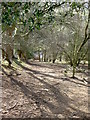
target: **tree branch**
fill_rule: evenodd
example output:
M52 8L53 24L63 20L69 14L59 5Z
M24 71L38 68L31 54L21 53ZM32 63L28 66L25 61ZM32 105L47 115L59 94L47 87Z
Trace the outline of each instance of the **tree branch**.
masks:
M88 20L85 30L85 37L79 48L77 52L79 55L79 51L80 52L82 48L90 38L90 30L89 32L90 27L89 29L90 23L90 0L89 1L88 6L89 12L88 16Z
M59 44L56 45L63 49L63 51L68 57L71 63L72 63L72 60L70 56L67 52L64 47L63 47Z

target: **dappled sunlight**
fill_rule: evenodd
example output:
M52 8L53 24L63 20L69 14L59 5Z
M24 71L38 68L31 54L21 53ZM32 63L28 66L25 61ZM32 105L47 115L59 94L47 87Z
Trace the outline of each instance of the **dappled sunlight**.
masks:
M36 118L40 119L45 118L66 118L64 119L82 118L83 120L88 118L89 113L88 106L89 108L88 99L89 101L88 94L89 83L88 79L89 73L88 68L89 70L89 64L88 49L89 45L88 42L90 38L89 30L90 14L90 1L76 0L57 0L56 2L50 1L52 2L42 2L42 0L38 2L31 1L25 2L1 2L0 6L1 8L1 32L0 34L2 39L1 44L0 53L1 57L0 62L1 60L1 70L0 75L2 78L1 83L2 81L2 110L0 107L0 114L2 111L2 118Z
M40 62L38 68L37 66L32 67L34 63L33 61L30 65L25 66L26 63L20 64L23 62L19 62L16 64L22 68L21 74L17 76L13 75L5 77L3 75L3 80L5 81L3 84L5 90L2 92L8 97L12 96L10 97L12 98L11 101L15 99L16 102L13 104L15 104L14 108L13 105L8 100L7 98L7 102L4 97L2 101L6 102L5 104L9 102L9 103L11 107L10 108L11 110L13 106L13 110L12 109L11 114L17 110L22 111L23 109L24 113L26 109L28 110L27 114L34 117L35 116L40 117L38 116L45 117L58 117L60 116L65 117L71 115L72 115L75 111L77 115L81 115L82 116L86 113L88 113L87 108L87 104L86 104L88 99L87 96L88 96L87 91L87 87L81 80L79 84L79 79L73 79L69 78L65 79L65 77L62 73L54 71L59 68L58 67L58 65L56 66L54 66L52 65L51 69L47 68L47 69L41 67L42 65L42 63L40 67ZM5 114L9 117L10 115L8 106L5 107L3 103L3 109L8 112ZM9 86L13 86L8 88L10 88L10 90L5 87L8 81L8 83ZM17 117L19 116L23 116L22 112L18 112ZM63 71L64 70L62 66L61 68L59 65L60 68L60 72L61 70ZM7 72L4 72L4 74L8 75ZM38 62L34 64L36 65L37 64L38 66ZM18 98L16 97L17 95L18 97ZM7 93L8 90L8 95ZM51 75L50 73L51 71ZM62 78L61 76L62 74ZM78 106L79 104L79 108ZM35 111L35 115L34 113Z

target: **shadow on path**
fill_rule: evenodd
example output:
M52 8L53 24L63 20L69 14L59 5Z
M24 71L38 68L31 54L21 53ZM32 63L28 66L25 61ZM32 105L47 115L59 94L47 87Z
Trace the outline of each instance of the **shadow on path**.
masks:
M19 80L14 78L13 76L8 76L8 75L4 70L3 68L2 70L10 79L13 84L18 85L20 89L25 96L27 97L28 101L30 101L30 99L34 100L37 106L40 110L41 114L41 117L46 117L46 116L50 117L55 114L61 114L65 116L65 113L64 113L66 110L69 115L71 113L69 109L67 108L70 108L74 110L75 111L79 111L79 113L84 114L85 114L85 113L72 107L70 104L71 103L71 99L65 94L62 93L60 89L61 88L56 88L56 87L48 83L42 79L37 77L36 74L40 74L45 76L47 75L38 71L32 70L24 66L20 63L17 64L20 65L24 70L28 71L28 74L37 81L37 80L45 86L43 87L48 89L48 91L46 95L47 97L52 98L56 101L57 101L57 104L56 104L53 102L48 101L45 99L45 95L44 97L42 97L42 93L41 91L39 96L36 92L35 94L34 87L36 87L35 84L32 88L32 85L29 84L29 86L24 85L23 82L19 81ZM66 80L68 80L68 81L76 83L76 84L80 84L81 83L77 83L73 81L71 81L71 80L67 78ZM48 107L51 113L51 115L48 114L48 111L47 109ZM40 106L44 106L46 109L46 111L44 111L44 109ZM51 75L48 75L46 76L52 77L54 76ZM57 79L60 79L60 80L64 78L59 78ZM53 77L55 78L56 80L57 78ZM51 93L53 94L50 94Z
M52 75L46 74L39 71L33 70L22 65L20 62L16 61L15 60L16 64L17 64L25 70L28 71L33 72L33 74L39 74L44 76L45 78L46 76L54 79L57 79L65 81L65 80L71 82L75 83L76 84L88 87L88 83L86 86L83 82L84 81L77 78L72 80L70 77L63 78L54 76ZM83 83L78 83L78 81L82 82ZM87 82L88 82L88 81L87 80Z
M53 114L61 114L59 113L65 114L62 112L68 109L66 108L70 105L68 104L70 101L70 99L65 95L60 92L60 90L59 90L55 87L52 85L51 85L48 83L40 79L32 74L30 74L34 79L39 81L39 82L44 84L45 88L49 89L48 90L47 94L43 99L42 95L42 91L40 96L39 94L38 96L38 94L34 92L34 88L30 85L28 87L23 84L22 82L17 79L16 79L11 76L9 76L9 77L11 81L14 85L18 85L20 89L24 94L27 98L29 102L30 99L34 100L37 106L40 110L42 118L43 117L47 116L46 115L46 113L49 117L48 112L47 110L47 114L42 107L41 109L41 105L45 107L47 109L48 107L51 113L51 114L55 115ZM45 97L49 97L50 99L50 97L54 99L55 99L55 102L56 100L58 105L59 106L55 105L55 103L47 101L45 98ZM3 71L7 76L7 74L3 69ZM53 93L53 97L51 94L49 93ZM35 85L34 87L36 87Z

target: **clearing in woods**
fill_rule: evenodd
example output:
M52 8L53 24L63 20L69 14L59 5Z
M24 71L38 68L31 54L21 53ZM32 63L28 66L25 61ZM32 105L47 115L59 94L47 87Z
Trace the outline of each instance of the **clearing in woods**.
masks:
M2 68L3 74L2 72L3 93L2 116L5 118L27 118L27 117L31 118L35 117L36 118L47 118L45 117L54 118L73 117L80 117L84 116L88 114L88 85L86 79L87 81L88 76L87 72L88 66L84 66L85 71L81 72L79 70L76 74L77 78L73 79L72 78L67 76L67 73L63 72L67 69L68 69L68 65L66 64L57 64L45 63L41 63L37 61L25 63L23 62L16 61L16 64L14 61L12 68L7 68L4 64ZM68 75L71 74L68 71Z

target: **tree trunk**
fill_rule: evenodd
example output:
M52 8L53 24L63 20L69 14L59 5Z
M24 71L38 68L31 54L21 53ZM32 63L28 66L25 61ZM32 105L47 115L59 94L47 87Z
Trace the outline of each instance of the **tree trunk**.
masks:
M40 52L38 52L39 59L39 63L41 61L40 56Z
M18 52L19 59L21 59L22 53L22 51L20 50L16 51Z
M74 65L73 67L73 73L72 78L75 78L76 67Z
M62 59L62 56L60 56L60 63Z
M3 60L6 56L6 51L5 53L4 49L2 49L2 58Z
M7 53L6 55L6 59L8 62L8 66L10 67L12 63L10 60L9 56L8 55Z
M11 66L12 62L13 54L13 49L10 44L7 44L6 47L6 60L8 61L9 65L7 66Z
M48 60L48 56L46 59L46 62L48 62L49 58Z
M46 49L44 52L44 62L48 61L46 59Z
M57 53L53 53L53 61L51 62L55 63L57 57Z
M42 53L42 63L43 61L43 51Z
M55 63L56 59L53 59L53 63Z
M8 66L11 67L12 62L8 59L8 64L9 62Z
M51 62L51 59L49 59L49 62Z

